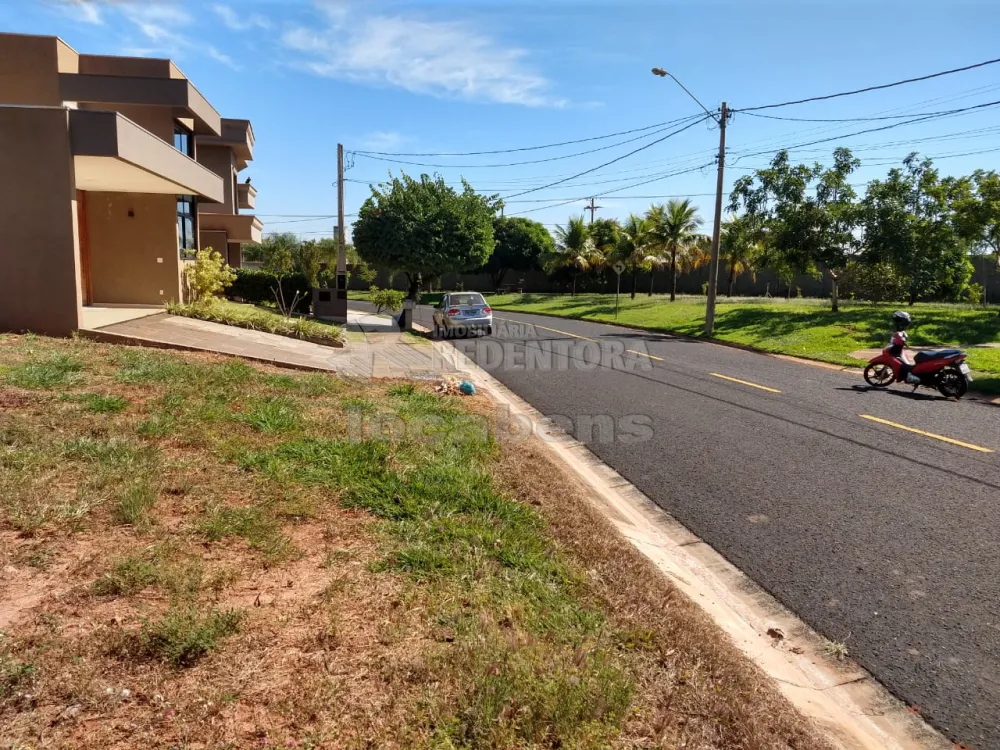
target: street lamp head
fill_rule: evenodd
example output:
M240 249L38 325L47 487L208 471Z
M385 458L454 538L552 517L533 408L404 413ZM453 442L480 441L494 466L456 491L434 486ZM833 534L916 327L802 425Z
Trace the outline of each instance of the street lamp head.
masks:
M663 69L658 67L652 68L652 73L660 77L667 77L667 72Z

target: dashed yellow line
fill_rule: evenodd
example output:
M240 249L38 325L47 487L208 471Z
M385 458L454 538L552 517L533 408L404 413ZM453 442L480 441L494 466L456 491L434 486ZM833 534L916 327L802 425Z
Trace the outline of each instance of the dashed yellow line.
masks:
M985 453L994 453L993 450L973 444L967 443L944 436L899 424L869 415L861 414L860 417L867 420L931 438L975 451Z
M780 390L739 379L716 373L709 373L711 376L737 383L750 387L772 393L781 393Z
M493 316L497 319L528 326L529 325L536 328L557 333L579 339L597 343L597 340L557 329L531 323L525 323L512 319L503 318L498 316ZM639 356L643 356L656 361L664 361L663 358L634 350L627 349L626 352L635 354Z

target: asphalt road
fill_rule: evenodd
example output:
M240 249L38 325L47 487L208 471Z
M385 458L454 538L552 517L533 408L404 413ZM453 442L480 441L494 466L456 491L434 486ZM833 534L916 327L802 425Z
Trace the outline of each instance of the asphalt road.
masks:
M923 388L915 397L907 387L871 391L858 375L720 346L602 324L495 311L495 336L454 342L504 384L546 415L559 415L596 454L831 641L846 643L851 656L952 740L975 749L1000 749L1000 407L970 401L950 402ZM416 319L429 324L430 308L420 308Z

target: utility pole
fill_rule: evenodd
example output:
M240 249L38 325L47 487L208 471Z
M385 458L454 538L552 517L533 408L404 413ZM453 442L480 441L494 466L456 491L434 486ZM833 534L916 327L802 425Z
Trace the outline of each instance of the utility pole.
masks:
M589 205L585 206L585 211L590 211L590 223L592 224L594 220L594 216L596 211L602 208L601 206L595 206L595 198L589 198Z
M337 188L338 192L338 222L336 230L338 251L336 270L336 293L335 320L347 321L347 271L345 225L345 216L344 149L342 144L338 144L337 152L338 166Z
M726 127L728 116L727 102L723 102L721 106L720 129L720 142L718 160L717 192L715 210L715 224L713 233L707 295L706 316L704 329L706 336L711 336L714 331L714 326L720 256L721 227L723 203L726 138Z

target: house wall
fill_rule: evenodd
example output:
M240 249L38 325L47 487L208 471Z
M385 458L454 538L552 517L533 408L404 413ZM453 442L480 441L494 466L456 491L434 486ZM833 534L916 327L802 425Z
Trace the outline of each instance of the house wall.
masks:
M236 174L233 153L230 148L199 145L197 149L196 158L198 162L218 175L223 179L225 198L224 203L199 202L199 213L217 213L232 214L237 213L236 201L237 197L234 193Z
M219 252L225 258L227 254L227 235L225 231L217 230L204 230L199 233L199 249L206 249L210 247L213 250Z
M62 106L59 77L60 67L72 67L73 53L55 37L41 37L6 34L0 34L0 104L14 104L44 106Z
M228 243L228 262L231 267L236 268L242 267L242 247L241 243Z
M86 197L86 217L89 241L90 275L93 304L159 304L182 300L177 235L176 196L132 193L87 192Z
M51 335L68 335L79 326L81 299L79 251L76 220L75 185L69 139L67 110L0 107L0 268L0 329L10 331L30 331Z

